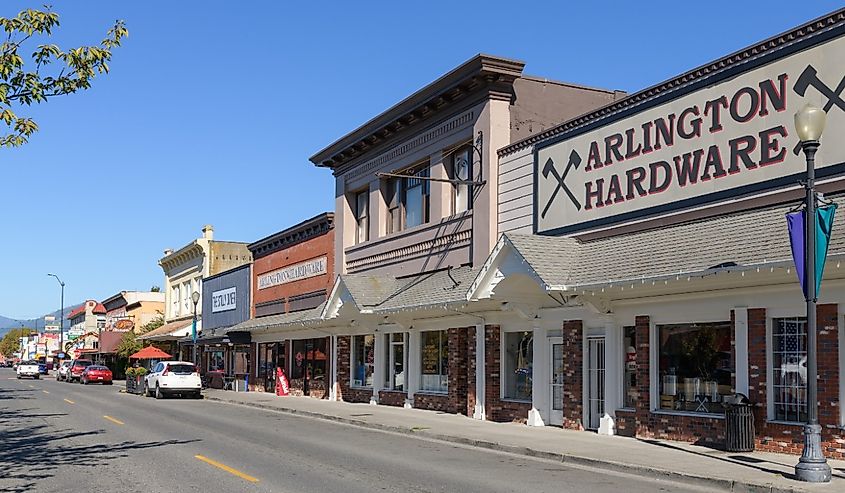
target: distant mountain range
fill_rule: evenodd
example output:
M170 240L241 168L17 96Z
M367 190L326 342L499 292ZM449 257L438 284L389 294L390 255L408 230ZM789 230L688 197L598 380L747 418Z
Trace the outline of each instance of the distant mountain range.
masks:
M61 315L61 310L57 310L54 312L45 314L45 315L36 319L15 319L3 316L0 316L0 337L11 329L20 328L22 323L24 327L41 329L44 325L44 317L49 316L54 316L58 320ZM82 305L81 303L64 308L64 316L66 317L72 311ZM70 325L69 320L65 319L63 326L67 329Z

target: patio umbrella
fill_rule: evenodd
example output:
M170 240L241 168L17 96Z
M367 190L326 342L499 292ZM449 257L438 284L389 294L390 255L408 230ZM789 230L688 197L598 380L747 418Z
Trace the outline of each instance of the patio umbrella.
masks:
M166 359L171 358L171 355L153 346L149 346L133 354L128 358L132 359Z

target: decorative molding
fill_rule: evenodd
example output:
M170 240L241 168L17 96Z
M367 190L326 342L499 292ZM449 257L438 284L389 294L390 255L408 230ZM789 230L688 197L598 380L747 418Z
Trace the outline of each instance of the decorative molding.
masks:
M458 128L467 123L474 121L475 111L470 111L462 115L456 117L429 131L419 135L411 140L408 140L362 165L355 167L351 172L344 174L344 179L347 184L362 175L371 173L383 165L449 132Z
M294 226L274 234L252 243L247 246L252 254L254 260L278 251L289 248L297 244L327 233L334 228L334 213L327 212L302 222Z
M176 267L184 264L191 260L206 256L203 248L199 243L195 242L186 247L163 258L159 262L159 264L168 276L170 271L171 271Z
M454 250L470 244L472 239L472 229L466 229L450 234L443 235L429 240L389 250L381 250L377 253L356 259L348 259L347 266L349 273L354 273L372 268L387 263L393 263L422 255L429 255L449 250Z

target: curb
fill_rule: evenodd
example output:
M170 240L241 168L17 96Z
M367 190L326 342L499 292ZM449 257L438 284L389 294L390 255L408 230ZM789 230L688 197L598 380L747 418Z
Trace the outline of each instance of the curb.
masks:
M653 479L661 479L693 486L716 488L724 491L750 493L804 493L809 490L791 487L783 488L772 485L709 477L639 465L617 462L570 454L544 451L525 447L505 445L496 442L458 437L402 427L386 425L315 412L284 408L257 403L236 401L204 395L204 400L260 409L297 416L302 416L378 430L426 438L478 448L555 461L576 465L647 477Z

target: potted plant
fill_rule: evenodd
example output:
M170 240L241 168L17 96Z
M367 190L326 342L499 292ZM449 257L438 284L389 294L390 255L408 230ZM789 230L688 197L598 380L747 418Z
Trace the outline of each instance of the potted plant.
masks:
M128 393L139 394L143 393L144 389L144 377L148 371L143 367L131 367L126 369L126 390Z

